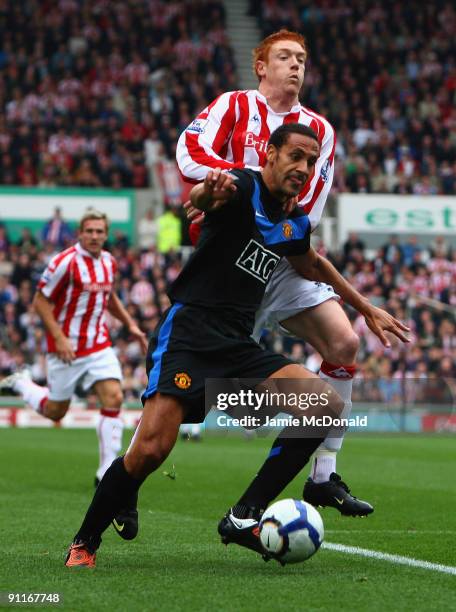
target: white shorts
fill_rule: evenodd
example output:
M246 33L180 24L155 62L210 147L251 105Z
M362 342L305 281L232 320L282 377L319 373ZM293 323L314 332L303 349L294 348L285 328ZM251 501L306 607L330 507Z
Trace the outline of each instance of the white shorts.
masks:
M295 315L303 310L316 306L330 299L340 299L331 286L321 282L310 281L303 278L296 272L286 258L282 258L269 281L260 307L256 314L255 326L252 336L258 343L264 328L273 329L280 326L280 322Z
M50 391L49 396L49 400L60 401L71 399L77 384L81 379L83 388L86 392L96 382L101 380L112 379L122 380L122 374L120 364L111 346L86 356L75 359L71 364L67 364L60 360L54 353L47 356L47 380Z

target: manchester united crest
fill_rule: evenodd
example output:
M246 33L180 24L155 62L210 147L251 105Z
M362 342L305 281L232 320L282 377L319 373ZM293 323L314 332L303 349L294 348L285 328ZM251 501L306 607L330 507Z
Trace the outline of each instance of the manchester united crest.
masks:
M175 385L179 388L184 390L188 389L191 385L192 379L191 381L191 377L186 373L184 372L180 372L175 374L174 381Z
M282 228L283 233L284 237L288 240L292 238L293 232L293 228L290 222L284 222Z

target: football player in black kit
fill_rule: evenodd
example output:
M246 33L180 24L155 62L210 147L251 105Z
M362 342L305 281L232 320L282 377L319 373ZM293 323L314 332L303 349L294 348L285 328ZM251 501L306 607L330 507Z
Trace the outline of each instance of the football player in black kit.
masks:
M163 315L151 339L147 361L148 386L142 397L144 408L143 416L126 454L113 462L98 487L83 522L70 547L66 562L67 567L93 567L101 536L121 507L127 506L147 476L160 466L172 450L182 422L200 422L205 416L205 378L242 378L257 379L286 391L288 379L305 391L312 385L312 390L332 398L327 405L318 405L313 409L316 416L339 417L344 404L331 387L317 376L282 356L263 349L251 339L255 313L261 301L267 281L281 257L286 256L301 275L331 284L342 298L365 316L371 328L390 331L402 339L407 328L387 313L372 306L344 280L331 264L310 248L310 229L307 217L299 208L287 215L287 205L302 189L311 174L319 153L317 136L312 129L300 124L285 124L274 131L268 142L266 167L260 172L244 169L223 173L218 169L209 172L204 182L191 189L192 205L207 212L199 244L169 292L172 305ZM317 437L293 434L288 426L284 428L274 442L270 453L247 489L217 527L224 543L234 542L264 555L258 536L258 522L264 509L302 469L330 429L322 427ZM280 410L295 416L303 416L299 407L282 406Z

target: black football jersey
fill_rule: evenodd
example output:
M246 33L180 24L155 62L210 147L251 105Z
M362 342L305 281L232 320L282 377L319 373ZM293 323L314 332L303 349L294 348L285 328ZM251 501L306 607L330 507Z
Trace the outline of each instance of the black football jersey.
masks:
M207 213L196 249L171 287L169 294L171 301L201 306L213 309L218 308L246 315L253 325L254 315L262 300L266 285L281 257L305 254L310 246L310 225L307 215L300 209L296 209L288 216L284 215L281 203L270 194L264 183L260 172L247 169L229 171L236 179L237 190L232 199L217 211Z

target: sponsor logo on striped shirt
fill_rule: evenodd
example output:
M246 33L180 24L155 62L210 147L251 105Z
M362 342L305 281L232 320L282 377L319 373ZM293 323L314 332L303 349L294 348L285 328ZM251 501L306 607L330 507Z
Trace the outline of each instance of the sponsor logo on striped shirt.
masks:
M110 292L112 287L113 286L109 283L99 283L94 282L90 283L83 283L83 291L92 292L96 292L100 291L105 292Z
M194 119L190 125L188 126L186 131L190 132L194 132L200 134L204 133L208 122L208 120L198 119Z
M320 174L320 175L322 179L325 183L328 182L329 178L329 173L331 164L329 159L327 159L324 163L321 169Z

